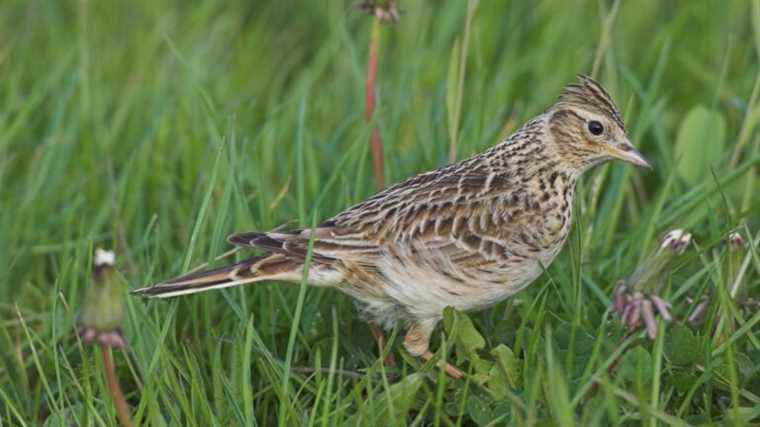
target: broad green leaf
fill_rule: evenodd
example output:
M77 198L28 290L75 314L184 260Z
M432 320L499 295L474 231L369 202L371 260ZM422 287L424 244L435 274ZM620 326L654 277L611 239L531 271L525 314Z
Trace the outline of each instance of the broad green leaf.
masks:
M701 354L700 347L700 340L685 326L676 323L671 329L666 339L665 348L665 353L668 359L675 365L691 365L698 361Z
M475 394L471 394L468 398L467 403L467 411L474 422L478 425L486 425L493 420L494 416L493 410L487 401L483 398Z
M497 365L504 373L509 383L512 388L519 388L521 385L520 363L510 348L503 344L500 345L492 349L491 354L495 359Z
M699 104L690 110L681 124L678 133L675 149L675 155L677 163L677 169L679 176L691 185L698 185L710 176L710 169L720 158L724 151L725 139L725 120L719 112L709 109Z
M458 327L457 323L456 310L449 306L444 309L443 314L443 326L445 331L449 337L452 340Z
M404 377L399 382L390 386L388 390L382 393L376 397L377 402L384 402L378 405L378 413L372 413L373 419L378 419L387 414L388 410L387 401L392 406L394 416L400 419L403 419L416 401L416 396L420 387L424 381L424 375L420 373L415 373ZM361 414L354 414L345 425L365 425L368 421L363 419Z
M637 346L626 353L621 360L619 371L619 377L632 381L636 381L637 377L646 380L651 379L653 362L650 354L641 346Z
M448 306L444 311L444 327L452 340L467 353L470 354L485 347L485 340L474 326L470 318L465 313L459 312Z
M397 415L400 413L406 413L411 407L415 400L415 397L420 387L424 381L424 375L419 373L415 373L405 377L397 383L392 385L388 391L390 398L394 405L397 411Z
M459 332L457 335L459 343L468 351L474 351L482 349L485 347L485 340L474 326L470 318L466 314L461 314L460 327Z
M484 384L490 380L492 375L492 372L495 366L493 362L481 358L475 353L473 352L468 355L474 372L470 377L471 381L478 384Z
M695 381L699 379L699 375L691 370L684 371L678 371L674 373L669 377L669 381L675 388L679 393L684 394L688 392L693 386Z
M487 381L487 389L495 400L504 399L508 391L508 387L509 381L505 372L498 364L494 364L491 370L490 375Z
M726 357L722 357L714 361L714 369L718 376L724 378L730 378L732 374L731 371L735 369L739 380L739 384L742 385L749 384L757 371L757 366L753 364L751 359L745 354L737 351L733 356L733 361L729 362Z

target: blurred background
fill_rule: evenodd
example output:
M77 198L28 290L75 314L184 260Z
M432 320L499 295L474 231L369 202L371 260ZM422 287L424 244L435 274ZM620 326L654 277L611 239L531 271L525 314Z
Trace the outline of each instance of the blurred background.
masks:
M472 317L487 339L513 346L518 336L580 318L592 343L615 280L630 272L663 232L676 227L689 228L707 251L734 228L758 229L760 197L758 179L758 56L760 52L760 8L757 1L517 1L479 1L467 29L468 1L398 1L399 21L380 25L375 114L372 124L364 119L364 88L373 18L348 1L87 1L5 0L0 3L0 266L0 400L0 418L45 421L54 413L58 422L97 423L107 404L92 398L102 384L81 368L90 360L70 332L88 278L92 252L96 245L115 249L125 288L134 288L181 273L228 250L224 237L234 231L307 226L375 193L368 139L375 124L383 143L387 184L448 163L452 129L458 129L457 158L461 159L491 146L548 106L579 73L595 75L616 99L635 144L655 164L652 172L619 165L605 166L583 180L575 233L567 250L534 288L517 299L529 304L541 289L548 315L539 320L526 313L509 317L508 302ZM252 289L235 289L165 303L128 298L125 333L133 347L121 368L128 397L146 422L221 423L266 422L284 414L297 421L319 397L320 380L305 376L287 411L276 387L294 316L298 287L265 285ZM372 343L349 298L331 291L308 290L296 337L294 365L327 364L332 354L344 369L357 369L378 362ZM324 422L364 411L358 396L376 388L348 383L346 390L332 391ZM536 397L534 420L553 418L549 403ZM679 416L713 414L720 409L688 405ZM706 268L696 254L685 267L687 277ZM565 377L572 390L580 376L567 362ZM758 289L757 274L749 273L747 291ZM455 87L464 68L459 104ZM579 421L586 410L574 406ZM424 413L421 402L412 413Z

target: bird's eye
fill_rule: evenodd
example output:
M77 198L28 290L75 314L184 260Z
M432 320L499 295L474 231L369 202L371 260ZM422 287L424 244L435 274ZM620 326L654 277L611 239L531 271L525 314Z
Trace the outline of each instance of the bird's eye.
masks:
M600 135L604 132L604 128L602 124L598 121L593 120L589 122L588 123L588 129L591 134L596 135Z

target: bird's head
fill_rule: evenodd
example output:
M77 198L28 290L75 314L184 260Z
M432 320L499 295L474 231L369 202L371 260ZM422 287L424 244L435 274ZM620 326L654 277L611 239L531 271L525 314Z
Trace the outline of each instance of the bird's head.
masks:
M651 167L647 160L635 149L628 138L625 126L615 105L610 96L596 81L586 76L579 76L579 83L567 86L557 102L549 108L549 130L552 136L556 151L569 167L583 171L594 165L610 160L619 159L640 167Z

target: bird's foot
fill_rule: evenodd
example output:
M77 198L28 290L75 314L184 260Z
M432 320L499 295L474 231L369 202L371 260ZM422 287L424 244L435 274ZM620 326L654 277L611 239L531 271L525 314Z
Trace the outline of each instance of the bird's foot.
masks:
M385 351L387 342L383 331L381 327L375 323L370 322L369 325L371 331L376 341L379 352L381 356ZM392 352L388 352L388 354L384 357L383 362L384 366L393 368L397 367L394 354Z
M464 377L464 373L462 371L451 364L450 363L441 361L439 363L445 371L447 375L448 375L452 378L456 379L460 379ZM427 361L431 360L434 356L432 352L426 350L420 357L427 362Z

